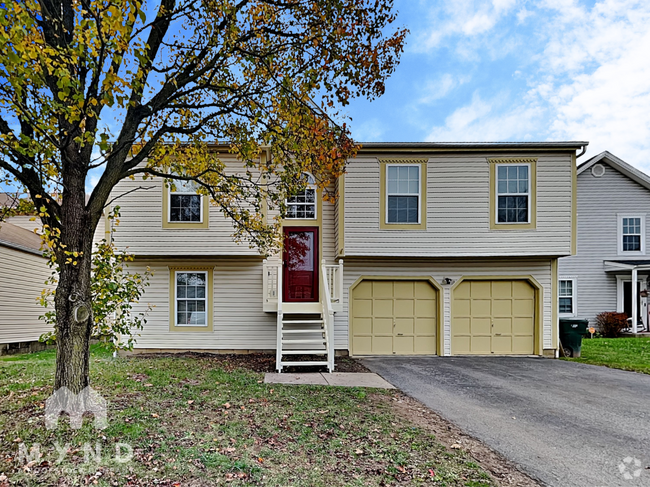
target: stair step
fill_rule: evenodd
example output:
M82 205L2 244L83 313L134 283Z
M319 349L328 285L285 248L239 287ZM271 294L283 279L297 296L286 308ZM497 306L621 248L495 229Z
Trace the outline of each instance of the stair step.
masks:
M290 334L311 333L324 333L324 331L321 327L316 329L297 329L287 330L283 329L282 332L284 334Z
M326 366L329 365L327 361L283 361L279 363L282 366L318 366L322 365Z
M284 339L282 341L283 344L290 344L288 345L295 344L322 344L326 343L324 338L322 339L294 339L290 340Z
M284 355L302 355L300 354L309 355L325 355L327 354L327 350L323 349L319 350L283 350L282 353Z
M282 323L285 324L322 324L325 322L322 320L283 320Z

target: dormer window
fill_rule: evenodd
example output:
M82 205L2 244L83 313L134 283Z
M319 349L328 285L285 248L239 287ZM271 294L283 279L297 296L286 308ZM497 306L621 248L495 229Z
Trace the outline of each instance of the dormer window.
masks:
M287 210L285 219L308 219L315 220L317 217L316 204L317 191L314 177L307 173L303 173L303 178L306 182L307 186L302 192L290 197L286 200Z

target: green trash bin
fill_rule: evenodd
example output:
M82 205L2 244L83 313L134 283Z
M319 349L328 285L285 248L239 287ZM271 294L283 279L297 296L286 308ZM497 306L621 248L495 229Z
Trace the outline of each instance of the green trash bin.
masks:
M582 337L588 335L588 325L589 321L585 319L580 319L560 318L559 323L560 341L566 356L573 357L580 357L582 341Z

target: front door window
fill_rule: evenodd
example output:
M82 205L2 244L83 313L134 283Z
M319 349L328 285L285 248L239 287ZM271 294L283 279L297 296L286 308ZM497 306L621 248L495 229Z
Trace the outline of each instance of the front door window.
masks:
M318 249L318 229L309 227L303 228L285 228L284 254L283 258L284 302L311 302L318 301L318 281L317 277Z

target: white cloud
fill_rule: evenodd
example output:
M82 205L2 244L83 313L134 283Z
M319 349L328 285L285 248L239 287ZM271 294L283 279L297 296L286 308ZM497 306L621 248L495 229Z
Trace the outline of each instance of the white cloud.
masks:
M527 80L529 91L522 96L503 94L491 99L487 87L479 87L482 98L475 93L470 102L451 113L442 124L431 128L427 140L531 140L586 140L590 142L589 154L594 155L603 150L609 150L628 162L650 171L650 63L647 56L650 51L650 3L633 0L602 0L589 7L575 0L546 0L535 5L533 12L520 7L516 17L521 23L534 14L536 20L525 25L531 31L524 34L532 55L512 66L513 76ZM477 32L489 28L500 32L517 27L502 20L504 13L516 7L516 2L510 1L497 8L496 4L485 1L480 3L463 1L454 28L447 26L445 35L453 37L457 45L468 45ZM485 56L486 49L486 45L474 47L477 57ZM475 15L467 15L468 4L477 6Z
M373 118L358 124L354 124L352 127L352 135L355 141L363 142L374 141L380 141L385 129L384 125L377 118Z
M422 88L423 94L417 101L418 104L429 104L443 98L453 91L456 88L470 81L471 77L468 75L456 75L449 73L445 73L437 79L433 81L430 81Z

